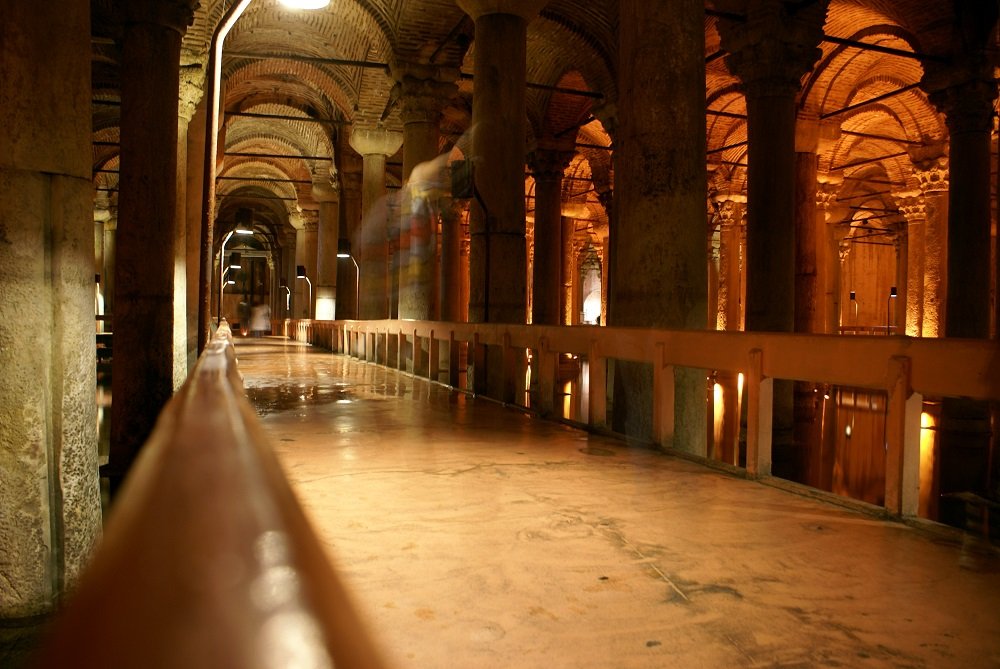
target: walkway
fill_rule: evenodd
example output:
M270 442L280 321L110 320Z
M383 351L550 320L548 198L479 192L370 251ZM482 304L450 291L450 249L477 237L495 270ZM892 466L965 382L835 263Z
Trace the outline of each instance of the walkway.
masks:
M237 353L247 390L295 488L395 666L419 668L798 667L1000 667L1000 563L995 552L954 542L690 463L541 420L395 372L277 338L237 340Z

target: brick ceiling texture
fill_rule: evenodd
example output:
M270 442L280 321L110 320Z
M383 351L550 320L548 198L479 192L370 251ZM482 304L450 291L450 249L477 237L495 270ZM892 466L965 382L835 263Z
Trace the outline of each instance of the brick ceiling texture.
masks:
M345 172L361 168L346 143L351 127L371 127L381 122L390 129L401 130L400 112L388 67L396 63L416 63L458 68L464 76L443 114L441 151L461 153L461 137L470 124L475 26L453 0L334 0L322 11L289 10L276 0L254 0L226 40L223 65L226 153L284 155L295 157L226 156L221 175L235 178L219 182L220 215L241 205L241 197L254 197L254 208L268 210L276 225L287 225L301 209L315 209L309 181L329 175L332 154ZM873 209L896 209L891 193L912 187L912 162L906 152L946 137L943 118L919 86L928 63L939 62L950 55L956 3L945 0L829 0L819 62L802 80L799 115L820 121L819 167L843 197L855 197ZM528 26L527 55L529 149L539 143L576 143L576 154L568 169L564 197L591 230L606 230L607 216L596 196L612 187L611 138L600 120L617 98L616 0L552 0ZM746 106L738 79L728 71L719 31L720 21L738 20L763 4L763 0L717 0L706 2L705 33L708 167L710 192L746 193ZM121 31L115 0L92 1L95 180L105 187L115 187ZM230 1L202 0L182 43L182 77L202 87L211 34ZM389 157L390 182L399 182L401 157ZM785 0L784 8L808 9L816 0ZM525 193L534 192L528 176ZM879 225L894 225L889 215Z

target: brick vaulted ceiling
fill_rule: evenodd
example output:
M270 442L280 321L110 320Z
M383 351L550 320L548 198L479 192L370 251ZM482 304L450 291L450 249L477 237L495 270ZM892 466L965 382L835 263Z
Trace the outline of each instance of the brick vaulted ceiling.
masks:
M460 68L463 75L457 94L447 102L442 121L442 152L450 151L470 124L475 25L452 0L334 0L322 11L289 10L276 0L255 0L226 40L224 66L225 153L294 156L289 158L228 156L221 174L245 179L220 182L219 199L224 207L238 206L240 193L271 194L287 212L313 207L310 180L328 175L332 157L345 166L353 160L345 138L351 127L369 127L381 122L391 129L402 129L389 68L395 63L418 63ZM863 194L906 189L913 170L906 151L947 137L943 119L920 87L927 63L947 58L954 42L954 3L946 0L829 0L819 62L802 80L800 115L821 121L820 172L834 175L840 188ZM567 172L575 180L563 190L582 219L606 231L607 217L596 196L611 188L611 137L601 122L617 98L616 1L552 0L528 26L527 50L529 144L576 139L577 153ZM745 191L747 151L746 107L738 79L728 72L718 29L719 21L743 15L762 0L714 0L706 3L705 36L709 191ZM116 186L119 84L121 31L115 0L92 0L95 183L111 190ZM202 0L182 43L182 78L201 87L211 34L229 3L225 0ZM389 159L390 179L399 180L399 156ZM785 0L785 9L816 4L815 0ZM887 195L880 200L889 210L895 205Z

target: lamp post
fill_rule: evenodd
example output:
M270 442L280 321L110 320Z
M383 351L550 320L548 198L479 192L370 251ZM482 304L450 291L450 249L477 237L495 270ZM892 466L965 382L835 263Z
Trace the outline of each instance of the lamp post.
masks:
M210 313L213 235L216 192L216 167L218 150L219 118L223 44L232 28L253 0L237 0L223 15L217 24L210 42L206 101L208 116L205 131L205 144L200 254L198 337L198 354L204 350L210 337ZM281 0L282 4L293 8L308 9L319 9L328 5L330 0Z
M355 319L359 319L360 301L360 269L358 264L351 254L350 244L350 240L346 239L338 239L338 250L337 255L338 259L345 258L349 258L355 266L356 270L356 292L355 315Z
M296 279L305 279L308 285L309 291L309 299L307 309L308 318L312 319L312 284L306 273L305 265L297 265L296 272Z

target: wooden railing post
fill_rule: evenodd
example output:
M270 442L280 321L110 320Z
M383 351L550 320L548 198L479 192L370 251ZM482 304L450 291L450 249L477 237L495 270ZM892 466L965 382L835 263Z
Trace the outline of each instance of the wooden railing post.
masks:
M428 355L427 378L432 381L437 381L439 376L440 358L440 341L436 340L434 330L430 330L427 342L428 346Z
M772 447L773 398L773 379L765 378L763 374L763 355L761 349L752 349L749 355L748 372L745 387L748 408L747 417L747 471L754 478L766 477L771 475Z
M555 401L554 396L557 368L557 353L551 350L549 340L543 336L539 341L537 349L537 361L536 365L538 377L539 401L539 411L544 416L552 416L555 412Z
M448 384L452 387L457 389L460 385L460 358L459 343L456 339L454 329L449 332L448 380Z
M919 499L920 419L923 401L922 395L911 392L911 366L909 358L897 356L889 360L887 387L887 408L885 429L886 449L885 506L890 513L905 516L914 516L918 513Z
M588 424L594 428L605 428L607 423L607 360L601 355L597 340L592 340L588 352L589 382L588 401Z
M653 364L653 411L652 416L654 441L663 447L668 448L673 447L674 429L674 413L675 401L674 366L665 364L665 345L661 343L656 343Z

